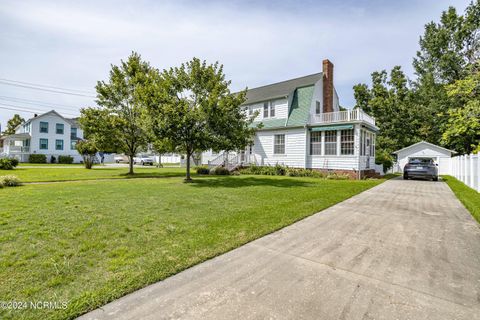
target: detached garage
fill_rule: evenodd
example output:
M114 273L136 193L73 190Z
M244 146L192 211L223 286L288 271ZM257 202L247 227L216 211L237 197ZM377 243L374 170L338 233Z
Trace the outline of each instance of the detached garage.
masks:
M451 174L451 156L457 152L423 141L417 143L402 149L394 152L397 156L397 162L394 168L395 172L403 172L403 168L408 162L410 158L433 158L438 165L438 174Z

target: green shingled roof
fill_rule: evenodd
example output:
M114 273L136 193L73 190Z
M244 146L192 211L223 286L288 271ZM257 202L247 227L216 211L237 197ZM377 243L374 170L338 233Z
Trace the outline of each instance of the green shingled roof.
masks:
M263 125L261 129L269 129L287 127L295 127L307 125L312 100L314 91L314 85L310 86L298 88L294 92L292 103L289 109L288 119L268 119L260 121L253 122L250 127L258 127L260 123Z
M314 86L310 86L306 87L298 88L295 91L287 122L287 126L302 126L307 124L311 105L314 91Z
M263 126L261 129L266 129L273 128L284 127L285 125L286 119L268 119L266 120L253 122L251 126L252 127L258 127L260 123L264 125Z

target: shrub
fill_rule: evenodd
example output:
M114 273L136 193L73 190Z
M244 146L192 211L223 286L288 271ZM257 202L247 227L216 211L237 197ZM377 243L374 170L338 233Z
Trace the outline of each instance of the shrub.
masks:
M281 165L277 163L274 167L275 171L275 175L281 175L281 176L285 175L287 171L287 167Z
M46 157L46 155L42 154L30 154L29 157L29 163L45 163L47 162Z
M11 163L13 167L17 167L19 163L19 160L15 158L10 158Z
M323 178L326 176L322 172L314 170L301 168L288 168L287 170L287 174L288 176L297 177L310 177L319 178Z
M342 174L332 173L334 174L329 174L327 177L327 179L334 180L349 180L350 178L351 177L346 174Z
M52 155L50 159L50 163L52 164L56 163L56 157Z
M18 165L18 160L13 158L4 158L0 159L0 169L3 170L11 170Z
M196 167L196 173L199 174L204 175L208 175L210 173L210 169L208 167L204 166L200 166Z
M98 149L95 143L95 142L87 140L79 140L76 145L76 149L82 156L84 165L86 169L91 169L93 165L95 160L96 154L98 151Z
M7 175L5 176L0 176L0 185L7 187L12 187L21 185L21 183L17 176L11 175Z
M228 175L230 174L229 170L224 167L216 167L215 169L211 170L210 169L210 174L219 175Z
M58 163L61 164L72 164L74 159L72 158L74 157L68 156L64 156L60 155L58 158Z
M393 158L387 151L383 150L379 150L376 152L375 159L375 163L379 165L383 164L383 170L385 174L393 165Z

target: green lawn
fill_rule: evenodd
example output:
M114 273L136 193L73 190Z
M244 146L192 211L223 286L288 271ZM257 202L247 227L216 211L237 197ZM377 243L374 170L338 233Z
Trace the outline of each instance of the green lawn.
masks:
M443 176L442 178L449 186L458 198L470 212L475 219L480 223L480 193L466 185L452 176Z
M0 190L0 301L48 301L69 302L66 310L0 310L0 318L41 319L69 319L107 303L130 292L165 278L193 265L225 252L312 214L382 182L384 180L344 181L266 176L208 176L194 178L194 183L185 184L180 176L167 179L139 179L104 181L85 181L73 183L34 184ZM34 169L26 169L23 177L40 178ZM163 176L179 174L176 169L163 169ZM70 169L50 169L64 173L71 177ZM152 169L143 169L149 174Z
M185 168L174 168L139 167L134 168L135 175L132 176L128 175L128 168L124 167L113 167L97 166L90 170L88 170L82 167L60 168L53 166L49 168L30 168L18 167L13 170L0 170L0 176L10 174L16 175L22 182L41 182L56 181L79 180L110 179L123 179L153 177L164 177L181 176L185 175Z

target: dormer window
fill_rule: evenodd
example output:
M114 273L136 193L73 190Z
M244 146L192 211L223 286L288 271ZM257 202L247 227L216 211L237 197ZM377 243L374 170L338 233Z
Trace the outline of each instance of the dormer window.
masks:
M263 103L263 118L275 117L275 101L268 101Z
M270 101L270 117L275 117L275 103L274 101Z

